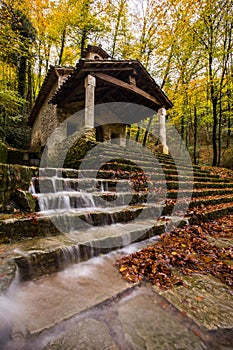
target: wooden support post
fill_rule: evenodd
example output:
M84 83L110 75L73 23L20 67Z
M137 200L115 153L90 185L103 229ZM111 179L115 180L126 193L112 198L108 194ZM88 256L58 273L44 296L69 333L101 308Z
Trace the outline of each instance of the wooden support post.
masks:
M95 94L96 78L91 75L88 75L85 80L85 114L84 127L90 128L94 128L94 110L95 98Z
M158 110L159 120L159 135L160 141L162 145L162 151L164 154L168 154L169 152L166 142L166 109L163 107Z

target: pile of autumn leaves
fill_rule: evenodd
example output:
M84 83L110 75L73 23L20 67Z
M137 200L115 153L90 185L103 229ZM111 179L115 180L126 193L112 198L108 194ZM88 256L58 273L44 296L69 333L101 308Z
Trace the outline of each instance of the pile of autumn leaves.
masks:
M181 229L175 228L172 232L163 234L155 245L148 247L128 256L120 258L116 263L124 279L130 282L136 283L146 281L165 289L179 284L183 284L182 280L179 276L180 274L189 275L196 273L207 274L211 274L216 277L229 286L233 286L233 266L232 262L233 256L232 248L228 243L223 247L219 247L216 243L218 239L224 240L226 242L231 239L233 240L233 215L229 215L212 222L189 226L188 225ZM213 238L217 239L213 244Z

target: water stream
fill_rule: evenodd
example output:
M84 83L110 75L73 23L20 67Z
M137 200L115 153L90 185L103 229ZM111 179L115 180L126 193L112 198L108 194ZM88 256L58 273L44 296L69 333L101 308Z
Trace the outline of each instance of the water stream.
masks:
M71 248L64 248L62 254L67 261L74 264L57 273L42 277L34 281L20 283L18 273L5 296L0 296L0 346L1 350L43 349L49 341L61 335L61 331L53 327L60 324L68 318L72 321L72 319L75 315L88 309L109 297L113 296L117 293L123 291L127 287L127 283L122 280L114 265L117 258L123 255L132 253L149 244L157 239L154 238L149 240L131 245L99 257L94 257L84 262L78 262L78 251ZM40 335L41 331L51 328L50 334L44 332ZM37 337L30 335L38 333ZM33 346L31 343L33 339Z

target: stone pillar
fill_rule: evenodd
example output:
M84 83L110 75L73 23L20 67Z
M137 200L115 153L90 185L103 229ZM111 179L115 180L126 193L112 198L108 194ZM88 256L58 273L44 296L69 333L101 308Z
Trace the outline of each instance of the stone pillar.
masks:
M170 153L169 152L166 142L166 109L163 107L158 110L159 120L159 135L160 141L162 145L162 153L166 154Z
M85 114L84 127L90 128L94 128L94 110L95 98L95 94L96 78L89 74L85 80Z

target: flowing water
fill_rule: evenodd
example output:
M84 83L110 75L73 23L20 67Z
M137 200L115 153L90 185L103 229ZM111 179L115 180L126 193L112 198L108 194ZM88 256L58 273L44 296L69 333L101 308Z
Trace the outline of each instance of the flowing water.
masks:
M74 249L63 248L60 264L63 264L65 259L70 263L75 263L62 271L48 276L44 276L34 281L24 283L20 283L18 274L9 289L6 295L0 297L0 314L1 322L0 343L1 349L27 349L28 345L34 338L30 335L38 333L39 342L35 337L35 341L36 347L28 347L28 349L42 349L50 339L58 337L59 334L54 333L54 327L65 320L73 317L77 314L93 307L100 302L112 297L128 288L127 283L122 280L114 265L117 258L134 252L146 245L151 244L155 238L142 243L133 244L118 250L102 256L92 258L85 262L76 263L78 259L78 251ZM39 333L47 328L51 328L51 334L43 337Z

